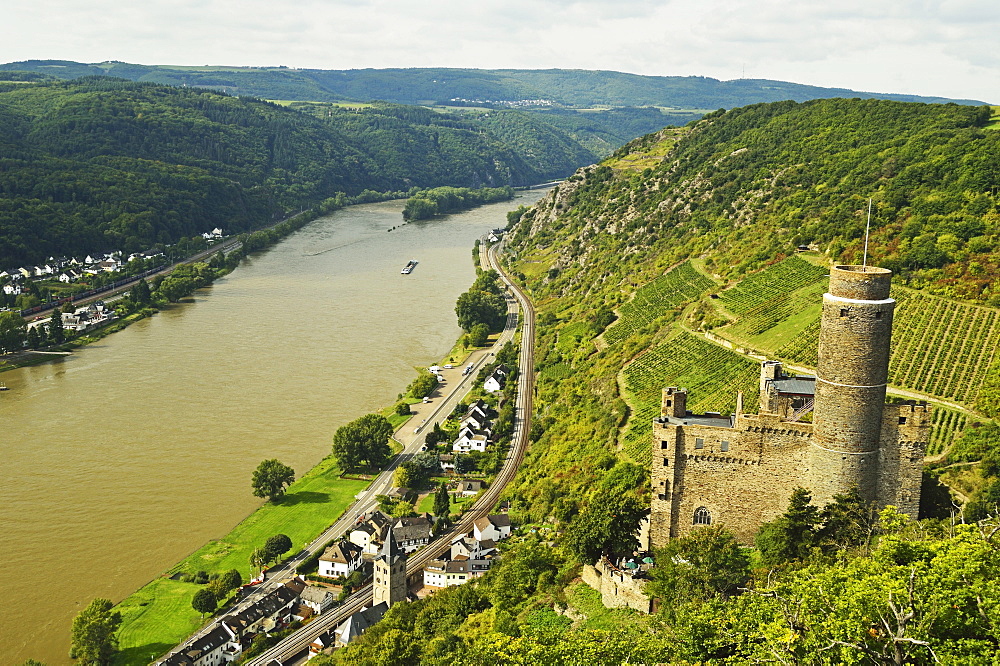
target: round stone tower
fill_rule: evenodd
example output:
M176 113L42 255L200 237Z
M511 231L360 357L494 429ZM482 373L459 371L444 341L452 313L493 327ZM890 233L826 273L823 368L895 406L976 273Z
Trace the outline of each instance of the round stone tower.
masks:
M832 500L832 496L856 487L867 500L875 500L877 491L878 453L887 381L891 331L895 301L890 296L891 271L883 268L842 265L831 269L829 292L824 293L815 394L813 446L810 453L810 476L814 502L821 505Z

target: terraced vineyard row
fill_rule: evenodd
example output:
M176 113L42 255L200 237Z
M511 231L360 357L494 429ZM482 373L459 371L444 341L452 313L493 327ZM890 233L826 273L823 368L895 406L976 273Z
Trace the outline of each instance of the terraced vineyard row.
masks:
M759 367L757 363L691 334L683 333L649 350L627 367L624 372L625 385L634 413L623 438L622 446L637 462L648 463L650 456L651 420L659 414L662 389L668 386L679 386L689 389L689 409L695 413L714 411L725 413L735 410L736 391L743 391L745 403L755 410L759 391Z
M990 308L959 303L921 294L915 294L898 307L894 325L892 352L889 371L891 384L973 405L986 372L992 364L1000 338L1000 311Z
M927 455L936 455L947 449L966 425L967 418L963 413L940 407L935 407L931 419L932 424L927 451Z
M993 362L1000 339L1000 310L979 306L962 304L936 297L894 289L893 296L897 302L894 320L889 379L893 385L972 405L986 372ZM816 367L820 323L818 319L796 339L775 351L777 356L804 365Z
M741 281L736 286L721 293L720 298L728 310L737 315L746 314L798 289L823 279L829 274L829 269L811 263L793 255L772 266Z
M609 344L615 344L625 339L638 329L650 323L671 309L695 299L715 285L712 280L700 273L688 262L684 262L663 275L638 289L633 299L620 308L618 320L604 333L604 340Z

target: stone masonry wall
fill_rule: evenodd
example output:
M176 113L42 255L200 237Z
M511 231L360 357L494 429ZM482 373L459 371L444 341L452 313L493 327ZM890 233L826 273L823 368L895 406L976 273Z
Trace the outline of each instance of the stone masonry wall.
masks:
M594 566L584 565L581 575L584 582L600 593L603 605L608 608L631 608L645 614L650 613L652 606L651 600L645 593L646 579L635 579L628 575L618 571L608 562L602 558Z
M783 422L775 415L741 415L733 428L692 425L682 426L655 422L651 512L653 546L660 547L671 539L685 536L698 526L694 522L695 510L706 508L711 516L711 524L724 524L742 543L751 543L760 525L777 517L786 510L792 490L803 483L803 472L807 467L809 444L812 433L812 424ZM728 442L728 450L724 452L722 442Z

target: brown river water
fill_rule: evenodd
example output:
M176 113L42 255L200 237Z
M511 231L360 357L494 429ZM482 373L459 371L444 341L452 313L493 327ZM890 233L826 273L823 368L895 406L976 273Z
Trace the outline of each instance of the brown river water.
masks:
M315 221L186 301L52 363L0 374L9 391L0 392L0 579L0 664L8 666L33 658L51 665L68 664L69 629L73 616L97 596L120 600L210 539L222 536L261 502L249 492L250 473L262 458L278 457L302 474L328 452L333 431L341 424L393 401L415 375L414 366L433 364L446 354L460 333L454 314L455 299L473 282L472 243L488 229L505 226L505 212L542 195L539 191L523 193L518 199L442 218L401 225L402 201L356 206ZM411 275L399 275L410 258L420 262Z

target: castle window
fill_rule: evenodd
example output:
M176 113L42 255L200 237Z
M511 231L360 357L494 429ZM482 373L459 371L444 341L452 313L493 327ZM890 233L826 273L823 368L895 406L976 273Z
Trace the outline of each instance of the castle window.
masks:
M672 400L669 400L669 399L665 401L667 407L673 406L672 405Z
M876 311L875 314L875 319L881 319L883 314L882 311Z
M900 424L904 424L907 422L907 418L904 416L900 416L898 419L898 423Z
M704 439L702 438L696 438L695 441L695 447L696 449L700 449L704 448Z
M669 448L669 442L667 441L661 441L661 450L664 450Z
M725 440L722 440L720 445L720 449L723 453L729 451L729 441Z
M703 507L700 507L695 510L693 518L693 524L698 525L711 525L711 514L707 508Z
M668 467L669 465L669 460L668 458L664 458L663 461L663 467Z
M843 307L840 311L840 317L843 318L848 316L849 310Z

